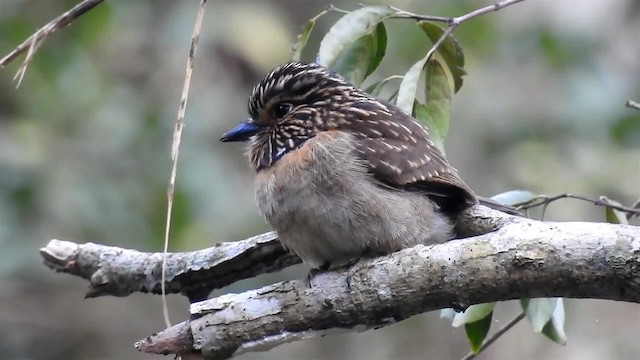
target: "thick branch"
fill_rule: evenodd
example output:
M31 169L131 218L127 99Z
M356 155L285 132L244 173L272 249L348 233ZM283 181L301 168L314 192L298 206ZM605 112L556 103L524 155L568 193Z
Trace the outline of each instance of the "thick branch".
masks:
M286 252L279 243L275 233L269 232L243 241L222 243L210 248L198 251L182 253L171 253L167 255L166 276L166 293L181 293L187 296L193 301L204 299L210 291L230 284L239 280L274 271L301 262L299 258ZM134 292L150 292L156 294L161 294L162 253L148 253L91 243L79 244L53 239L40 252L46 265L54 270L79 276L90 281L90 288L85 297L95 297L108 295L117 296L127 296Z
M548 297L595 298L640 303L640 227L595 223L554 223L515 218L509 218L499 230L484 235L433 246L418 246L386 256L361 262L350 268L318 274L308 288L303 281L288 281L239 294L228 294L218 298L192 304L191 311L193 318L136 344L140 350L159 353L172 352L171 344L189 342L208 359L227 358L246 351L266 350L283 343L337 332L359 331L386 326L419 313L447 307L464 307L472 304L523 298ZM181 329L182 338L175 338L176 329Z
M261 274L276 271L301 262L299 258L286 252L277 240L276 233L270 232L243 241L222 243L210 248L198 251L182 253L171 253L167 255L166 278L166 293L182 293L194 301L203 299L213 290L243 279L254 277ZM54 270L79 276L90 281L90 288L86 297L113 296L127 296L134 292L150 292L156 294L161 294L162 253L148 253L91 243L79 244L58 240L51 240L40 252L47 266ZM464 213L460 218L458 229L462 236L466 237L487 232L496 228L503 217L500 213L480 206Z

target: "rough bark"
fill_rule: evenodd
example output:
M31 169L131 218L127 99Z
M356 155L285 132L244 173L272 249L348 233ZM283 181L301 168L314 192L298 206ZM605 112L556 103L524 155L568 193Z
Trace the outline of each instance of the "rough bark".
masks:
M201 352L206 359L222 359L247 351L266 350L283 343L337 332L360 331L385 326L419 313L447 307L462 308L472 304L522 298L549 297L593 298L640 303L640 227L597 223L565 223L543 222L504 215L481 206L462 215L458 225L460 233L469 237L434 246L419 246L378 258L361 261L351 267L318 274L311 281L310 287L304 280L287 281L239 294L231 294L192 304L191 309L192 318L137 343L139 350L154 353L184 353ZM200 252L177 254L171 267L190 266L188 271L217 271L222 268L244 269L244 277L253 272L245 269L257 266L272 270L299 261L294 258L286 261L288 255L276 247L275 236L268 234L261 238L226 244ZM158 254L147 254L110 248L93 252L93 258L82 253L90 248L86 245L69 246L74 261L65 261L70 257L48 247L42 250L51 267L55 258L55 268L86 277L97 268L90 277L93 285L97 273L124 274L132 270L136 276L159 276ZM156 264L146 268L139 265L113 272L117 256L131 255L122 265L150 261ZM173 291L184 291L185 285L176 280L182 274L179 270L172 273L177 284L170 287ZM128 286L125 290L111 289L111 294L124 295L134 290ZM266 264L254 265L265 255L277 259ZM227 276L216 285L230 282L236 275L225 270ZM119 278L115 277L109 288L117 287ZM146 289L156 288L147 282Z
M211 291L228 285L240 280L253 277L265 273L278 271L284 268L302 262L298 257L285 251L277 240L277 233L269 232L242 241L221 243L209 248L193 252L171 253L167 254L166 277L166 293L180 293L189 297L192 302L204 299ZM77 244L72 242L54 239L49 242L46 247L40 249L45 265L56 271L72 274L90 281L90 286L86 298L110 295L122 297L137 292L161 294L161 274L163 254L137 251L92 243ZM462 237L485 233L494 229L509 216L481 207L462 213L459 219L458 231Z
M221 243L209 248L197 251L167 254L166 277L166 293L180 293L189 297L192 302L203 299L213 290L243 279L278 270L302 262L299 258L285 251L277 240L277 236L273 231L241 241ZM151 253L91 243L77 244L72 242L53 239L40 252L46 266L56 271L72 274L90 281L90 286L85 297L114 296L127 296L134 292L160 294L163 253Z

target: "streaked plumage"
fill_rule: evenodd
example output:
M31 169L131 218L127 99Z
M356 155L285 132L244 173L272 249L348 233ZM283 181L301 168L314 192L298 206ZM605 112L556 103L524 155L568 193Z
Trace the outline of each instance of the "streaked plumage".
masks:
M449 240L453 235L451 221L447 215L475 204L477 200L473 192L461 179L429 137L429 130L391 103L377 99L345 81L342 77L318 65L293 62L276 68L254 87L248 104L250 120L224 135L222 141L247 140L250 134L249 158L256 171L256 197L259 208L267 220L277 231L284 246L300 255L304 261L315 267L328 263L332 265L342 264L367 252L386 253L421 243L435 243Z

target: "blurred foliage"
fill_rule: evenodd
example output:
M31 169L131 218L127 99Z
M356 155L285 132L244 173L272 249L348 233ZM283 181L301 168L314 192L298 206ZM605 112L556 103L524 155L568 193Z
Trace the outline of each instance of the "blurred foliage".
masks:
M42 266L37 252L50 238L104 243L150 251L160 251L165 216L171 134L177 111L197 2L105 2L44 42L19 89L11 82L22 58L0 71L0 324L0 350L7 359L148 358L131 349L131 343L162 327L159 299L147 296L80 302L86 284L78 279L52 274ZM465 52L465 84L452 99L450 128L446 143L447 156L477 193L488 195L518 188L549 194L568 192L607 196L629 206L640 196L640 112L624 107L626 99L640 100L637 33L640 26L640 8L635 0L566 2L528 1L463 24L454 33ZM209 2L194 76L178 173L171 248L178 250L199 249L220 241L238 239L269 230L253 206L253 176L239 147L217 144L222 131L246 116L246 99L252 86L271 68L290 59L289 47L308 20L328 6L328 2L274 1ZM517 327L487 351L486 357L567 358L640 358L637 329L640 318L634 305L581 300L566 307L584 316L567 317L567 331L573 336L565 348L552 346L525 327ZM466 352L465 338L428 313L375 332L328 337L279 347L268 355L275 358L302 358L314 353L325 358L458 358ZM0 1L0 54L6 54L38 28L77 2ZM430 47L423 34L410 19L385 22L386 55L363 88L396 74L404 74ZM422 14L456 16L490 3L469 1L391 2L406 10ZM568 200L549 206L547 219L605 221L604 209ZM323 36L341 15L328 14L317 20L301 58L313 59ZM234 284L233 292L305 273L304 268ZM379 90L382 97L391 97L400 82L396 78ZM171 313L184 315L186 305L176 299ZM337 7L352 10L358 6L352 2L333 2ZM78 339L100 345L91 349L78 345ZM503 321L497 313L493 321Z

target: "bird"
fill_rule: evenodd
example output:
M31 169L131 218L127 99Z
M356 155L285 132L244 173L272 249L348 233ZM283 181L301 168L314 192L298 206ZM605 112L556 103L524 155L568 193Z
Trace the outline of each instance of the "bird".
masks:
M250 164L256 172L255 193L257 207L268 223L275 229L284 248L296 254L313 269L328 269L348 265L364 256L383 255L420 244L436 244L455 238L454 225L456 214L478 203L478 198L432 141L429 128L389 101L376 98L345 80L341 75L315 63L290 62L272 69L252 90L247 104L250 118L223 134L220 140L224 142L240 141L249 143L247 153Z

